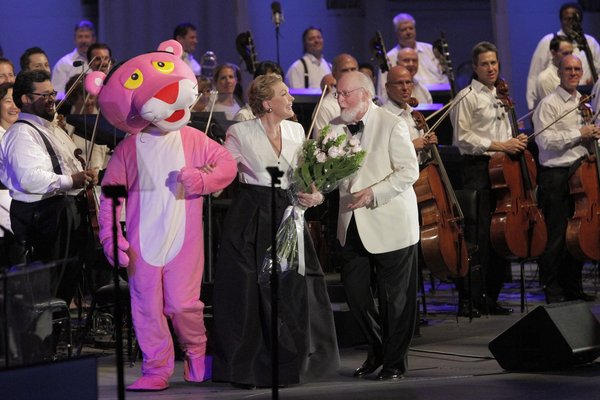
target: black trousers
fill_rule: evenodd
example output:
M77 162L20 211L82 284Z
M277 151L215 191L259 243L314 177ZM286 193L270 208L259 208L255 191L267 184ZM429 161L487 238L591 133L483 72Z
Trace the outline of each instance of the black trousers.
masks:
M549 293L556 295L563 294L568 297L581 292L581 276L583 263L574 259L566 248L566 231L569 219L574 213L574 204L570 194L568 181L571 174L571 168L541 168L538 179L540 204L543 212L547 229L547 247L538 259L539 270L542 283Z
M418 249L417 244L402 249L380 254L369 253L364 247L360 238L354 218L352 218L347 233L345 245L342 247L341 256L343 262L342 279L351 312L368 342L368 357L372 362L382 361L384 367L398 369L403 373L408 370L407 353L416 326L417 306L417 285ZM375 277L379 306L376 306L372 289L372 277Z
M495 200L492 195L491 190L491 182L489 176L489 157L484 156L468 157L463 156L464 163L461 172L463 188L475 190L478 192L478 211L477 244L478 248L476 256L481 266L483 276L485 293L489 304L490 305L496 302L502 289L506 274L506 270L508 263L506 259L495 252L492 246L490 239L491 213L495 208Z
M41 201L29 203L13 200L10 207L11 224L16 240L28 250L27 262L40 261L44 263L59 261L57 267L53 269L51 293L56 297L64 300L69 304L75 295L81 274L82 266L80 258L88 236L86 217L86 205L84 196L76 196L58 195ZM67 258L76 258L77 261L64 263L60 261Z

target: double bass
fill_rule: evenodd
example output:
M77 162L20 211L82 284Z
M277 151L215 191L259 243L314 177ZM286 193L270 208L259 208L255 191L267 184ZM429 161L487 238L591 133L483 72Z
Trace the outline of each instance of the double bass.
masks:
M255 48L254 42L250 31L246 31L239 34L236 39L236 48L238 52L242 58L246 66L247 71L252 75L255 73L258 63Z
M388 72L391 68L391 64L387 56L386 48L380 31L376 31L375 35L370 41L370 47L373 54L373 59L377 62L382 73Z
M573 216L568 221L566 233L566 245L569 252L578 260L600 260L600 178L600 152L597 140L593 140L593 152L584 159L569 180L570 193L574 201L575 209ZM584 121L587 125L592 122L592 111L586 104L582 103L580 109Z
M468 254L463 232L464 217L441 158L436 145L430 146L432 160L421 170L418 180L413 186L416 193L421 218L420 231L420 241L423 258L426 266L434 275L443 279L449 277L461 277L466 275L468 271ZM430 133L432 129L428 128L423 114L414 110L412 114L418 129ZM411 99L410 105L416 104L416 100Z
M491 182L491 189L497 200L495 209L492 215L490 230L490 238L492 245L497 253L505 257L523 259L534 258L540 255L546 247L547 233L545 222L542 214L538 207L535 194L536 182L536 167L534 159L530 151L526 150L517 155L509 155L499 151L491 157L489 164L489 174ZM508 86L504 80L499 79L496 85L497 94L508 114L511 127L512 136L516 138L519 134L518 125L513 103L508 94Z

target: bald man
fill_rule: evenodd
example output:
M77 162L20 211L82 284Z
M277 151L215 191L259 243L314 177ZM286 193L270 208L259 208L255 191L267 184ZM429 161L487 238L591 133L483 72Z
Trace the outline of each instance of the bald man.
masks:
M339 116L341 111L337 101L334 95L334 91L330 91L324 98L318 113L317 115L313 115L315 122L313 133L313 137L317 137L320 130L330 123L330 121ZM338 82L342 75L349 72L358 70L358 62L351 54L343 53L336 56L333 61L332 76Z
M419 69L419 57L416 50L407 47L400 50L397 56L397 65L402 65L410 72L413 82L412 96L418 100L420 104L430 104L433 102L431 94L426 87L422 85L420 81L417 77Z

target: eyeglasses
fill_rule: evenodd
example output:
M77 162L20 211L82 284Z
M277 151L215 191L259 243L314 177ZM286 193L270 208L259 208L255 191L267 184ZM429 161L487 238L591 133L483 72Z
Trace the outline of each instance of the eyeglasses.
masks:
M353 92L357 91L358 90L363 88L361 87L348 91L337 91L333 94L336 99L340 97L341 96L345 98L349 97L349 95Z
M45 100L47 100L50 98L56 98L57 92L58 91L53 91L49 93L37 93L33 92L29 93L32 95L36 95L41 97Z

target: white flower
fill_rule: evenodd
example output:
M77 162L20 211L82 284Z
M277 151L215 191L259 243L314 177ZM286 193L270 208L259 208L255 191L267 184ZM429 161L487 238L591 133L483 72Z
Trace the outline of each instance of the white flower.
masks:
M360 145L360 141L359 139L355 137L351 137L348 142L350 146L355 147Z
M362 148L359 143L358 145L355 146L351 148L350 152L353 154L357 153L363 150L362 149Z
M328 156L332 158L337 158L344 155L346 153L340 147L336 146L332 146L328 151Z
M336 139L336 135L334 133L330 132L323 138L322 143L323 145L331 141Z
M316 154L316 158L318 163L323 163L327 161L327 156L324 152L320 151L319 150Z

